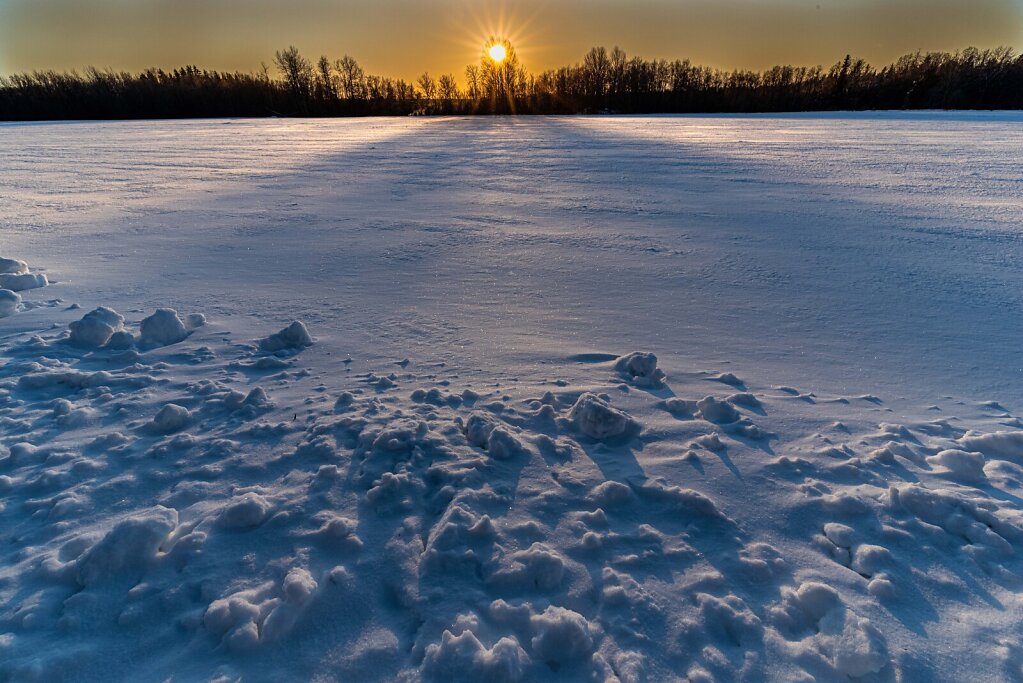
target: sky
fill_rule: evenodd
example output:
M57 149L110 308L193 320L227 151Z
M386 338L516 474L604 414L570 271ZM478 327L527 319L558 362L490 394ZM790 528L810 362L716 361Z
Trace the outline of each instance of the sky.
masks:
M0 73L92 66L126 70L194 64L208 69L257 71L262 63L272 64L273 53L292 44L313 61L323 53L333 59L350 53L371 73L413 80L421 72L462 74L466 65L476 61L488 35L512 39L526 68L534 72L579 61L587 49L595 45L620 46L630 54L650 58L685 58L714 67L761 69L775 64L830 65L849 53L880 65L914 50L954 50L966 47L1023 46L1023 0L494 0L0 0Z

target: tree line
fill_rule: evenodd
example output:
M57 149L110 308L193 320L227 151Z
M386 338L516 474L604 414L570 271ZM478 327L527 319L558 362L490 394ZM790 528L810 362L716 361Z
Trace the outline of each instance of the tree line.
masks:
M308 60L294 46L274 54L274 74L265 64L259 73L226 73L189 66L173 70L153 69L133 73L88 69L83 72L39 71L0 77L0 120L186 118L209 117L425 115L446 114L723 113L885 109L1023 109L1023 56L1006 47L982 50L973 47L957 52L915 52L879 69L849 55L829 68L779 66L763 71L713 69L683 60L649 60L629 56L621 49L592 48L578 64L531 75L524 69L512 45L504 43L507 57L498 63L484 50L478 63L467 67L461 85L451 73L435 78L426 72L413 82L367 74L354 58Z

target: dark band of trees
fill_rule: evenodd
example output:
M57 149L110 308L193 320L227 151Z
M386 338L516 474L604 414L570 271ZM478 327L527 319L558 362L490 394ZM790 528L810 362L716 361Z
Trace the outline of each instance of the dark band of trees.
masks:
M430 114L508 114L763 112L884 109L1023 109L1023 58L1005 47L989 50L969 48L957 53L934 52L909 54L880 69L848 56L830 68L778 66L763 72L714 70L684 61L645 60L627 56L621 49L592 48L580 64L532 75L522 67L512 46L506 43L508 57L498 64L484 52L478 65L468 66L461 86L451 74L436 79L425 73L413 83L367 74L349 55L334 61L322 56L314 65L293 47L275 54L276 77L265 65L259 74L210 72L193 66L167 71L153 68L137 74L89 69L82 73L37 72L0 78L0 120L21 120L293 116L352 116Z

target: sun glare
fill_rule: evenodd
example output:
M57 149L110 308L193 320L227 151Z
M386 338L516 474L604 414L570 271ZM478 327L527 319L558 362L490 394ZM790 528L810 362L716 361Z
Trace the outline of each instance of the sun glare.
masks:
M506 58L507 54L505 46L499 43L495 43L488 47L487 51L489 55L494 62L501 62Z

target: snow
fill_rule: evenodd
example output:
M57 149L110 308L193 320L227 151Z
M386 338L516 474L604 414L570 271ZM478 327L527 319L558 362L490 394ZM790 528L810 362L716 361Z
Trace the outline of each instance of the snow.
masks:
M122 331L124 318L114 310L101 306L86 314L79 320L69 324L69 338L72 343L87 347L101 347L107 344L116 332Z
M34 273L12 274L9 273L5 274L0 274L0 288L16 292L46 287L48 284L47 275L40 273Z
M20 295L15 292L5 289L0 289L0 318L11 316L17 312L22 299Z
M0 274L43 287L0 292L0 680L402 680L411 681L1016 680L1023 664L1023 511L1022 180L1023 115L931 112L740 117L625 117L211 121L0 125Z
M312 345L313 341L305 325L300 321L294 321L290 325L274 334L260 340L259 347L261 351L273 353L278 351L298 349Z
M153 346L165 346L175 344L185 339L188 335L186 328L175 310L166 308L159 308L151 315L142 320L139 327L142 344Z

